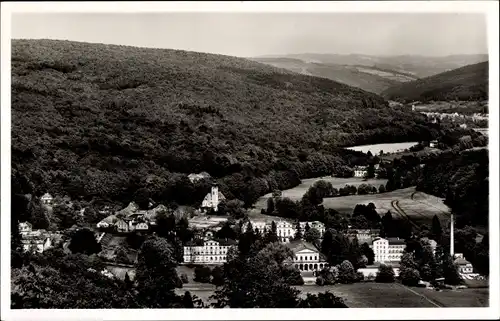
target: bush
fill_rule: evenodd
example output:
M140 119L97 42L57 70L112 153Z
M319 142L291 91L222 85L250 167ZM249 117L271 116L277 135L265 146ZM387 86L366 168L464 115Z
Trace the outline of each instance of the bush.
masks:
M357 276L353 266L351 262L347 260L344 260L338 267L339 274L338 279L339 282L344 284L353 283L356 281Z
M299 270L295 268L285 268L283 271L284 277L286 281L289 285L302 285L305 283L304 282Z
M194 281L202 283L209 283L210 281L211 275L211 271L209 267L205 266L197 266L195 269L195 274Z
M411 268L405 268L400 271L399 277L404 285L412 286L416 286L420 280L420 275L417 269Z
M393 269L392 266L382 264L379 268L376 276L375 281L381 283L390 283L394 282L395 278L395 274Z
M187 274L183 273L180 276L180 278L183 284L189 283L189 280Z
M223 285L224 283L224 272L222 267L218 266L217 266L211 271L212 279L211 283L217 286Z
M324 285L331 285L335 284L338 280L339 275L339 271L337 267L331 267L330 269L326 268L319 272L319 276L323 279Z
M318 276L316 279L316 284L319 286L324 286L325 284L325 282L322 276Z

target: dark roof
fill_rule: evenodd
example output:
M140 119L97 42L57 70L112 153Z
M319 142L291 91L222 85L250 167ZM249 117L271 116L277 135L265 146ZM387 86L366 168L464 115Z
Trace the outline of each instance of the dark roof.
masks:
M307 249L318 252L320 251L312 244L303 240L297 240L286 244L286 246L290 248L292 251L296 252L300 251L304 249Z
M460 265L464 265L471 264L470 262L463 258L456 258L454 261L454 263Z
M387 239L389 243L389 244L398 245L402 245L406 243L404 239L394 238L387 238Z

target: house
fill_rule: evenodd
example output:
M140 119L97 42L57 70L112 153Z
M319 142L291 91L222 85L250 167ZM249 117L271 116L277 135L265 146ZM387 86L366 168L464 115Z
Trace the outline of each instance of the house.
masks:
M188 175L189 180L193 183L194 183L200 180L205 179L209 179L211 176L206 172L200 172L202 173L195 174L193 173Z
M459 273L464 274L469 274L473 273L473 267L471 263L464 258L462 253L457 253L454 255L455 257L454 263L458 268Z
M116 228L118 232L129 232L129 225L126 221L122 219L118 219L115 224Z
M276 233L281 242L286 243L290 242L294 238L296 231L295 226L293 223L283 220L274 221L276 228ZM254 230L258 230L261 234L271 230L273 221L257 220L251 220L250 222ZM243 222L242 231L245 232L248 226L248 222Z
M365 279L374 279L376 276L378 272L379 266L380 268L381 263L374 263L373 265L369 265L365 267L361 268L360 268L356 271L362 273ZM394 263L396 264L389 264L393 269L395 276L398 277L400 271L400 267L398 263Z
M236 244L234 242L228 241L221 243L215 240L205 240L202 245L194 245L184 246L184 251L183 255L184 263L201 264L222 264L227 262L227 254L230 248Z
M19 231L21 236L21 243L23 251L28 252L28 251L37 252L41 253L52 246L51 234L46 232L45 230L32 230L32 225L28 222L24 222L18 224Z
M380 229L349 229L346 234L348 237L353 238L357 238L359 244L367 243L371 244L374 238L378 237L380 233Z
M319 271L323 269L327 264L325 258L314 245L303 240L293 241L287 244L287 245L292 251L294 255L293 261L287 261L288 264L293 264L300 272L315 271Z
M145 222L140 222L135 226L135 230L138 231L144 231L149 230L149 227L147 223Z
M367 166L355 166L354 169L354 177L364 177L366 176L368 172L367 170Z
M42 204L47 205L52 205L53 201L53 196L51 194L47 193L42 196L41 196L40 200Z
M374 261L377 262L382 263L399 262L403 254L406 244L405 240L397 238L383 238L379 237L373 240L373 244L369 247L371 247L373 251L375 256Z
M437 140L432 140L429 145L430 148L437 148L438 142Z
M218 190L218 185L217 187L216 185L211 187L211 192L207 194L202 202L201 209L202 212L206 212L208 210L213 209L216 213L218 210L218 206L220 203L220 201L225 200L225 196Z
M310 222L301 222L299 223L301 228L304 233L305 231L306 225L309 225L310 228L314 228L319 231L320 235L320 238L322 238L326 230L326 229L325 225L321 222L317 221L312 221Z

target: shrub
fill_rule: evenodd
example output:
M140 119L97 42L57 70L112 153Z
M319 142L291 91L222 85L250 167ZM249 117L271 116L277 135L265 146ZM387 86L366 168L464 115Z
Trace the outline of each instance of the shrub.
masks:
M339 274L338 275L338 282L346 284L350 283L354 283L356 280L357 276L353 266L352 263L347 260L344 260L338 267Z
M206 266L197 266L195 269L195 274L194 281L202 283L208 283L210 282L211 272L210 268Z
M183 273L180 276L180 278L183 284L185 284L189 282L189 280L187 274Z
M316 279L316 284L319 286L324 286L325 284L325 282L322 276L318 276Z
M416 286L420 280L420 275L417 269L411 268L405 268L400 271L399 277L404 285L412 286Z
M295 268L285 268L283 271L284 277L286 281L289 285L302 285L305 283L304 282L299 270Z
M376 276L375 281L381 283L390 283L394 282L395 276L394 270L393 270L392 266L382 264L379 268Z
M211 283L217 286L223 285L224 283L224 275L223 268L219 266L216 266L211 272L212 278Z

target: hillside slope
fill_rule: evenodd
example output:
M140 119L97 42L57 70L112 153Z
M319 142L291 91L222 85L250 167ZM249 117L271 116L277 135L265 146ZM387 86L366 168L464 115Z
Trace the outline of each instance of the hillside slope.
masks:
M406 83L397 85L384 91L382 95L387 98L392 100L409 101L420 101L425 102L429 101L464 100L471 101L484 100L488 100L488 62L483 62L478 64L470 65L429 77Z
M144 186L156 201L195 202L192 187L185 174L206 171L219 180L226 197L255 198L275 188L285 188L297 184L298 177L328 174L336 166L355 162L361 155L338 148L338 146L421 139L432 135L423 115L389 107L381 97L325 79L296 74L241 58L192 52L51 40L12 40L12 142L13 190L38 194L48 191L86 198L98 197L129 202L135 191ZM206 185L199 195L206 193Z
M286 58L252 58L252 60L277 67L304 74L309 75L326 78L374 93L379 94L385 90L401 82L414 80L418 78L411 75L385 69L360 65L351 65L329 64L310 62L306 62L300 59Z
M430 56L410 55L388 56L379 56L355 54L344 55L338 54L325 54L306 53L302 54L294 54L278 56L265 56L268 57L283 57L295 59L299 59L305 62L312 62L324 64L356 65L373 67L410 74L418 78L427 77L458 68L468 65L482 62L488 60L488 55L482 54L441 56L437 57Z

